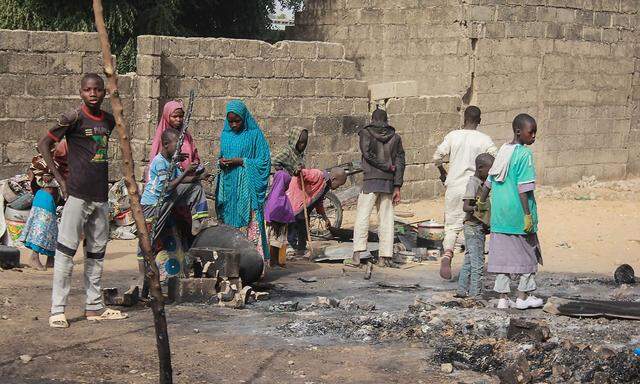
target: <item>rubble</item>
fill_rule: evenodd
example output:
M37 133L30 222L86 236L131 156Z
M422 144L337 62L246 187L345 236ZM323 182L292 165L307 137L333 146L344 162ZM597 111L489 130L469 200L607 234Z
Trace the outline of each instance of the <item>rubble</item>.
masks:
M299 310L299 302L287 301L283 302L269 306L269 311L274 312L294 312Z
M523 319L511 318L507 330L507 339L514 341L537 342L547 341L550 337L550 331L548 325L545 323L537 321L530 321Z
M357 299L353 296L348 296L341 300L339 304L339 308L349 311L358 310L369 311L373 311L375 308L375 302L370 300L362 299Z

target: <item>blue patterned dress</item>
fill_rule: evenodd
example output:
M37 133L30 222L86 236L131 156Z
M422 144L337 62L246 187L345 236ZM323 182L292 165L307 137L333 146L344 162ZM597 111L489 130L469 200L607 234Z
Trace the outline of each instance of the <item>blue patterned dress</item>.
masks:
M243 158L243 165L227 169L222 169L218 179L216 198L216 208L219 218L223 223L246 231L248 239L252 241L264 259L269 259L269 251L264 222L264 206L271 164L269 146L257 123L242 101L238 100L232 100L227 104L226 113L232 112L243 119L243 126L241 132L234 132L229 125L226 117L220 141L220 158Z
M39 189L35 195L29 217L22 231L20 241L24 243L26 247L40 254L50 256L54 256L55 252L58 229L56 213L56 206L53 195L43 189Z

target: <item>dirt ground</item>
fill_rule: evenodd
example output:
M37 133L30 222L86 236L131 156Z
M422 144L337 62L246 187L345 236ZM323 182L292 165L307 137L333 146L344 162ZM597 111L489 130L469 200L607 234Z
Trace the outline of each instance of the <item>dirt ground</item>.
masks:
M272 270L259 289L270 291L270 299L236 310L204 305L171 305L167 307L175 382L180 383L450 383L491 383L500 381L496 376L457 368L450 374L443 372L435 355L444 336L436 324L475 324L475 329L508 322L510 317L524 317L547 320L554 339L560 343L565 339L596 345L605 345L615 351L627 351L640 346L640 328L636 322L596 319L577 319L554 317L539 310L520 312L516 310L499 311L491 307L490 296L485 307L474 309L439 307L428 314L428 322L418 324L419 334L402 332L406 328L399 319L418 296L432 304L447 300L456 283L443 281L437 276L437 263L416 264L404 269L375 269L372 280L363 280L361 271L343 273L341 265L296 261L288 264L286 269ZM153 323L150 310L140 307L129 309L130 318L124 321L91 324L82 319L82 259L77 257L68 316L73 321L67 330L48 329L47 321L50 298L51 271L39 272L26 268L0 272L0 383L143 383L158 382ZM614 269L623 262L640 269L640 201L640 182L636 180L603 184L587 179L581 184L560 190L544 188L538 197L544 262L539 275L540 295L545 298L552 295L607 298L620 293L610 281ZM136 274L135 241L110 241L102 286L125 288L134 282ZM318 295L341 299L350 296L375 302L375 311L310 306ZM400 205L399 210L414 212L414 219L441 219L442 200L430 200ZM281 312L271 306L289 300L300 303L301 311ZM638 288L630 287L624 293L627 300L639 301ZM303 283L298 277L316 277L317 283ZM25 363L18 358L28 354L33 359ZM419 284L419 288L405 289L407 284ZM457 270L462 257L453 259ZM489 277L484 286L491 286Z

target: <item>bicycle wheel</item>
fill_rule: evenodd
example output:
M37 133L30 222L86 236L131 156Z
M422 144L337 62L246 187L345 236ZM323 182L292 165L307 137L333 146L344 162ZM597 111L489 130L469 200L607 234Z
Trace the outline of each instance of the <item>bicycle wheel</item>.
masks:
M324 203L325 212L331 223L333 228L340 228L343 216L343 210L339 199L333 192L329 191L325 196ZM324 222L319 214L317 214L314 209L309 217L309 221L310 233L312 237L321 238L329 238L331 235L329 231L325 226Z

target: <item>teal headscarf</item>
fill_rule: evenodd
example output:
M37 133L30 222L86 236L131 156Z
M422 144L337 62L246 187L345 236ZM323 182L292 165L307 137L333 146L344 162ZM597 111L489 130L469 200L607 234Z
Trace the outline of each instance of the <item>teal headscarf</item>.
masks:
M266 235L264 228L264 206L271 164L269 146L259 126L243 102L239 100L232 100L227 103L226 114L231 112L241 117L243 124L242 128L238 133L232 130L225 115L224 125L220 141L220 158L243 158L243 165L229 169L222 169L218 179L216 199L216 206L219 219L226 224L239 228L247 226L251 219L251 213L253 211L261 232L265 258L268 258L268 249Z

